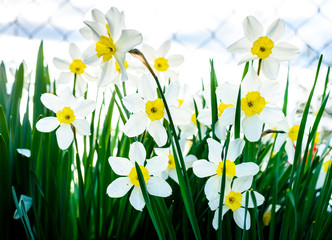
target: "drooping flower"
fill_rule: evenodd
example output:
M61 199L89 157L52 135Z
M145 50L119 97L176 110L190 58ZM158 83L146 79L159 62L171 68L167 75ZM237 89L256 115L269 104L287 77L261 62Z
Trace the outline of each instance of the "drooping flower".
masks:
M49 109L55 113L56 117L52 116L43 118L36 123L36 127L38 131L43 132L50 132L56 129L57 141L60 149L64 150L68 148L71 144L74 138L74 134L73 129L80 135L90 135L90 126L88 121L84 117L91 113L95 110L95 102L91 100L80 99L76 99L67 87L59 96L49 93L42 94L41 100L45 107Z
M73 80L76 74L76 85L75 89L78 96L82 96L86 90L87 84L87 80L94 81L97 79L86 71L87 66L84 59L82 58L82 54L76 44L72 43L69 46L69 52L72 59L70 62L66 60L58 58L54 58L53 61L55 67L62 71L57 79L57 83L62 84L66 84Z
M328 172L332 166L332 156L329 157L331 158L326 158L322 164L322 166L319 175L316 185L315 189L319 189L323 187L325 180L326 177Z
M242 119L241 124L244 135L249 141L254 142L260 139L264 123L275 123L281 121L284 117L283 112L278 108L272 105L274 99L276 95L276 89L278 89L278 82L265 80L267 81L262 82L257 75L253 67L251 67L242 83L241 92L241 109ZM233 125L235 118L235 105L226 108L220 118L220 121L225 125ZM221 92L231 92L234 90L227 88L222 88ZM223 103L228 100L222 98ZM223 96L228 97L229 93Z
M22 211L23 207L22 205L24 205L24 208L26 212L28 212L32 205L32 198L28 196L22 194L20 197L18 204L19 209L16 209L14 213L13 218L16 220L20 218L20 216L24 216L23 215Z
M272 211L272 205L269 205L267 209L265 211L262 218L262 223L263 221L264 226L268 226L270 223ZM281 207L280 205L276 205L275 208L275 212L277 212Z
M235 53L242 53L246 54L239 64L255 59L260 59L262 62L262 71L265 76L271 79L276 79L277 77L280 65L280 61L287 61L295 59L299 53L299 49L291 44L284 42L278 42L282 35L284 31L285 26L285 22L280 19L275 20L270 26L264 36L263 30L263 26L256 18L252 16L247 16L243 22L244 34L245 36L228 47L228 51Z
M246 230L250 229L251 225L250 212L245 209L247 194L248 196L248 208L255 208L254 202L251 195L251 191L248 191L252 184L253 176L247 176L236 178L233 183L231 187L230 182L226 184L223 203L222 207L222 211L223 217L230 209L233 214L233 218L238 227L244 230L244 221ZM215 229L218 229L219 207L220 194L216 194L214 198L209 201L209 206L211 210L215 212L212 224ZM256 201L257 206L262 205L265 199L259 192L253 191Z
M142 51L145 55L151 66L152 66L156 73L158 77L163 76L165 82L166 81L171 80L173 81L178 79L177 74L174 70L174 68L178 67L180 65L184 62L184 60L183 56L179 55L168 55L169 50L171 45L171 41L166 41L156 50L151 47L147 45L142 46Z
M121 69L121 80L124 81L128 79L125 66L126 53L142 42L142 35L135 30L131 30L125 29L124 17L124 13L119 11L117 8L112 7L105 15L105 19L101 16L100 11L94 11L95 15L94 21L85 21L84 23L91 29L90 33L86 28L81 31L86 38L91 38L96 42L86 50L84 54L88 63L92 63L98 61L98 59L102 59L102 73L99 82L100 85L106 85L102 82L107 82L114 72L114 67L113 56Z
M223 145L215 140L211 138L207 140L208 144L209 151L208 160L198 160L193 163L193 171L195 175L201 178L210 177L207 181L204 189L206 196L208 200L212 199L220 190L220 185L221 185L224 163L226 160L226 181L230 183L234 176L235 177L251 176L255 175L259 171L259 167L255 163L249 162L243 163L236 165L234 162L242 153L245 144L244 140L239 138L230 142L226 156L222 159L222 153Z
M169 184L159 176L161 172L165 170L167 166L167 159L166 162L163 156L156 156L148 160L146 164L144 164L146 159L146 152L142 143L138 142L134 142L130 147L129 154L129 159L118 157L109 157L109 162L112 169L117 175L121 176L113 181L107 188L107 194L113 198L118 198L122 197L133 188L129 198L130 204L137 210L142 211L145 205L145 202L142 193L135 165L135 161L138 163L145 181L146 187L149 194L160 197L166 197L171 195L172 190Z

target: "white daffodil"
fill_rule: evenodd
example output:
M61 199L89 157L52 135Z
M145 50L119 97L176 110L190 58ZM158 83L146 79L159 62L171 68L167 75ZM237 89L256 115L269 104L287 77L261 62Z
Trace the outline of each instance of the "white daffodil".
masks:
M165 83L169 80L173 81L178 79L178 75L173 69L177 67L182 64L184 60L183 56L179 55L168 55L169 50L171 45L171 41L165 41L157 50L147 45L142 46L142 51L151 65L155 71L158 77L163 76Z
M125 67L125 63L126 53L142 42L142 35L135 30L131 30L125 29L124 17L124 13L119 11L117 8L112 7L105 15L106 23L99 11L94 10L94 13L99 12L95 15L96 21L86 21L84 22L91 30L90 34L86 29L81 31L85 37L91 36L95 43L87 49L84 53L88 63L92 63L98 61L98 58L102 58L103 63L102 66L102 73L99 80L99 85L106 85L103 83L108 81L108 78L112 78L114 73L114 62L110 61L114 57L121 70L121 80L124 81L128 79Z
M162 146L166 144L167 138L167 134L165 129L163 126L163 119L166 118L165 107L162 99L157 97L156 85L151 76L149 75L143 75L139 82L138 87L138 93L129 95L123 98L122 100L125 106L129 112L133 113L123 128L123 132L129 137L134 137L142 134L146 129L156 142L158 146ZM183 118L180 111L170 106L170 110L174 124L179 125L183 124Z
M145 202L142 193L135 165L135 161L138 163L144 179L148 193L155 196L162 197L170 196L172 192L170 185L158 175L167 168L167 159L166 162L163 156L156 156L148 160L145 166L144 165L146 158L146 152L142 143L138 142L134 142L130 147L129 154L129 159L118 157L109 157L109 162L112 169L117 175L121 176L112 182L107 189L107 194L112 198L118 198L122 197L133 188L129 198L131 205L137 210L142 211L145 205Z
M73 80L76 74L76 84L75 89L78 96L82 96L86 90L87 86L87 80L95 81L97 79L90 75L86 70L87 66L84 59L82 58L82 54L76 44L72 43L69 46L69 52L72 59L70 62L66 60L58 58L54 58L53 61L55 67L62 71L58 78L57 83L62 84L66 84Z
M241 92L241 106L242 120L241 124L244 135L249 141L254 142L259 140L262 132L264 123L275 123L280 121L284 118L284 114L280 109L270 105L273 101L276 94L276 89L278 89L278 83L275 81L267 81L262 82L257 75L253 67L251 67L242 83ZM235 116L235 107L230 106L226 108L220 118L221 123L227 126L228 125L234 124ZM233 89L225 89L221 90L224 92L229 91L230 93ZM222 102L227 103L227 99L222 97Z
M28 196L22 194L18 203L18 207L20 208L15 210L13 218L16 220L23 216L22 209L23 211L23 206L21 205L24 205L24 208L26 212L28 212L32 205L32 198Z
M269 205L267 209L265 211L262 218L262 223L263 221L264 226L268 226L270 224L272 209L272 205ZM275 208L275 212L277 212L281 207L280 205L276 205Z
M75 98L70 91L68 87L58 96L48 93L42 94L41 101L45 107L56 113L56 117L46 117L41 119L36 123L36 127L38 131L43 132L50 132L58 128L56 131L57 141L60 149L64 150L68 148L71 144L74 138L73 127L79 135L90 135L90 126L88 121L84 117L91 113L95 110L95 102L90 100L80 99L80 100Z
M245 209L246 199L248 193L248 208L255 208L254 202L251 195L251 191L248 191L252 184L253 176L247 176L236 178L233 182L232 187L230 187L230 183L226 186L224 194L222 217L231 209L233 213L233 218L236 224L242 229L244 229L244 223L246 224L245 228L246 230L250 229L251 224L250 213L249 211ZM218 229L219 204L220 196L219 194L209 201L209 205L211 209L215 212L212 224L215 229ZM262 205L265 199L259 192L253 191L256 201L257 206Z
M319 175L316 185L316 189L319 189L323 187L328 170L331 168L332 164L332 156L329 157L331 158L326 158L331 160L324 160L324 163L323 161L322 165Z
M208 156L208 160L198 160L193 163L193 171L196 176L202 178L206 177L210 177L207 181L204 189L206 196L208 200L212 199L220 190L221 185L224 162L226 160L226 181L230 183L233 177L253 176L260 170L256 163L248 162L235 165L234 161L241 155L245 144L244 140L238 139L231 141L228 148L227 155L222 160L222 153L223 145L215 140L211 138L207 140L208 144L209 151Z
M155 153L159 156L164 156L166 161L168 165L166 169L161 173L162 178L166 180L169 177L173 179L177 184L178 182L178 177L177 177L175 161L173 152L172 147L167 147L169 148L156 148L154 149ZM190 168L197 159L195 155L190 155L186 156L185 147L186 140L184 139L180 139L180 145L182 153L184 157L184 161L186 168L186 169Z
M32 157L31 156L31 152L30 149L18 148L17 147L17 152L22 155L28 158Z
M287 61L295 59L299 54L299 49L291 44L284 42L278 42L282 35L284 31L285 27L285 22L280 19L275 20L270 26L264 36L263 30L263 26L256 18L252 16L247 16L243 22L244 34L245 36L228 47L228 51L235 53L241 53L248 54L238 63L240 64L255 59L260 59L262 62L262 71L265 76L271 79L276 79L277 77L280 65L280 61Z

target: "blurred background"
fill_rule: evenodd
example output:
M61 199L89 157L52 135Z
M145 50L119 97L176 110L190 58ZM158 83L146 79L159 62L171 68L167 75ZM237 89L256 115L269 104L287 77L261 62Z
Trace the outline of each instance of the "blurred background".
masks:
M166 40L172 40L170 53L184 55L185 63L179 68L180 74L180 81L191 84L195 90L200 89L202 80L207 81L209 77L209 59L214 59L218 81L239 82L244 66L236 64L243 55L232 55L225 49L231 44L243 36L242 21L248 15L254 15L264 26L265 31L276 18L283 18L286 22L286 30L282 39L298 47L301 53L299 58L290 63L290 102L297 105L301 104L301 100L306 99L313 83L316 67L320 54L325 55L316 93L318 99L322 91L328 65L332 64L332 1L326 0L275 0L271 1L261 0L242 1L238 0L227 1L209 0L202 1L190 0L114 0L110 1L96 0L0 0L0 60L4 61L8 67L17 67L22 60L26 61L30 70L34 70L39 42L44 40L44 51L46 63L50 68L51 75L56 79L57 73L52 62L53 57L69 59L68 47L70 42L74 42L83 50L91 43L83 38L78 30L84 26L83 21L91 19L91 9L96 8L106 13L110 7L114 6L125 13L125 20L127 28L135 29L143 33L143 43L157 48ZM287 76L288 62L283 62L278 77L283 92ZM326 110L332 114L331 103Z

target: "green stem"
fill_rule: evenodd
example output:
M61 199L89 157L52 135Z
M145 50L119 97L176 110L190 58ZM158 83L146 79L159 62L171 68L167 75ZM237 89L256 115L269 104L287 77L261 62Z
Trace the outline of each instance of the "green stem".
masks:
M262 59L259 59L257 72L258 77L260 74L261 67L262 63Z
M75 97L75 91L77 78L77 74L75 72L74 77L73 90L73 94Z

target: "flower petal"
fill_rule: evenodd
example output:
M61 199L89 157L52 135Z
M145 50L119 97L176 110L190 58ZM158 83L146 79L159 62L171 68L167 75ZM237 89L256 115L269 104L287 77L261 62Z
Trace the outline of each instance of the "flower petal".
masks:
M285 42L278 42L280 43L276 44L272 51L272 57L280 61L287 61L295 59L299 54L299 49L293 45Z
M68 148L71 144L74 138L74 135L70 125L65 123L62 123L59 128L58 128L56 132L57 142L59 146L60 149L64 150Z
M131 193L129 200L131 204L136 210L141 211L142 211L145 205L145 203L141 190L139 186L134 186L134 187Z
M294 144L290 138L289 137L286 141L285 149L288 156L288 162L291 164L293 164L294 160L295 150Z
M117 51L122 51L120 52L126 53L141 43L143 39L142 34L135 30L122 30L122 33L120 38L116 43L116 47Z
M81 118L85 117L91 113L95 110L96 104L94 101L90 100L81 100L79 104L75 107L74 112L75 116Z
M257 39L263 35L263 27L261 23L253 16L250 16L246 17L243 23L244 33L247 38L252 42L256 41Z
M139 94L130 94L132 95L128 95L122 98L123 103L127 110L132 113L144 112L145 110L146 104L144 100L143 100Z
M232 190L232 191L236 192L240 192L241 193L250 188L252 184L253 178L253 176L244 176L246 177L241 177L237 178L233 181Z
M247 162L243 163L236 165L236 175L238 178L248 176L252 176L256 175L259 171L259 169L258 165L252 162Z
M167 58L169 66L172 67L176 67L180 65L184 62L184 57L181 55L172 55Z
M172 82L171 84L167 86L167 89L165 93L165 97L167 102L169 106L173 106L178 107L179 103L179 88L180 90L179 82L175 81L177 82Z
M172 189L168 183L163 179L160 177L154 176L156 177L150 177L146 186L149 194L160 197L167 197L171 195L172 193Z
M169 50L171 45L171 42L169 41L165 41L159 48L157 51L159 57L165 57Z
M136 162L140 165L144 165L144 163L146 159L146 151L143 144L139 142L135 142L130 145L129 156L130 161L134 164Z
M260 118L262 122L267 123L274 123L282 121L284 118L285 117L283 113L280 109L272 107L265 107L261 113L260 112L259 118Z
M217 137L221 140L226 140L227 129L226 128L221 122L222 121L218 120L215 125L215 133Z
M98 80L98 87L105 87L109 85L110 83L114 82L115 78L117 74L116 70L114 67L114 60L111 59L111 60L104 62L101 65L101 70L102 70Z
M53 62L56 68L60 69L61 70L69 70L69 67L70 63L66 60L55 57L54 59L53 57Z
M213 163L206 160L198 160L194 162L192 168L193 166L193 171L196 176L201 178L210 176L216 174L216 171L218 167L217 165Z
M121 74L121 79L122 81L126 81L128 78L126 70L124 66L126 54L126 52L115 51L117 52L114 55L115 58L119 65Z
M99 40L102 35L104 36L108 36L106 26L100 23L96 22L88 21L84 21L85 24L92 30L93 38Z
M245 116L242 122L243 131L246 138L251 142L255 142L259 140L261 136L263 124L256 114L250 117Z
M124 17L124 13L119 11L117 8L113 7L111 7L105 16L108 24L111 36L115 42L116 41L119 39L119 38L123 29L124 27L125 29Z
M70 107L74 109L74 106L76 106L77 101L75 97L73 95L70 89L67 87L58 95L60 102L62 105L60 106L66 107L64 106Z
M98 56L96 54L96 49L95 51L96 46L97 45L93 44L91 45L85 49L83 53L82 54L82 58L84 63L87 64L96 64L98 61Z
M247 230L250 229L251 223L250 213L247 209L247 212L244 207L243 209L242 207L233 212L233 216L234 220L238 226L239 227L242 229L244 229L244 221L246 221L246 225L245 229ZM246 214L246 220L245 217L245 212Z
M204 192L206 196L207 199L210 200L217 194L219 193L220 189L221 181L221 177L217 176L219 175L215 175L213 176L212 176L208 179L204 188Z
M234 125L235 117L235 109L236 111L235 107L229 107L227 108L226 108L219 119L223 125L227 126L230 125Z
M219 85L216 90L216 93L219 99L221 99L222 102L226 104L232 104L235 106L237 99L239 87L238 85L232 84L227 82Z
M120 157L114 157L110 156L108 160L110 165L112 169L117 175L124 176L128 176L131 170L134 166L128 159Z
M107 23L105 16L105 14L99 10L97 9L92 9L91 11L92 19L97 22L102 23L106 25Z
M207 126L211 126L212 122L211 110L209 109L205 109L201 110L197 117L197 120L201 123Z
M84 119L75 119L72 123L76 130L78 134L83 135L88 135L92 134L90 132L90 125L88 121Z
M210 137L207 141L208 145L208 160L218 165L221 160L221 155L222 147L220 143L215 140L211 138Z
M158 175L162 172L166 170L168 166L168 157L164 156L156 156L149 159L148 158L147 163L145 167L146 167L149 172L150 175Z
M219 213L219 209L216 209L214 215L213 219L212 224L215 230L219 229L218 228L218 223ZM223 219L223 216L227 213L230 208L228 206L224 205L223 207L222 214L223 215L222 217Z
M65 84L69 83L69 82L74 80L74 74L70 71L68 72L61 72L59 75L58 79L56 81L57 84Z
M130 181L130 178L128 177L120 177L116 179L107 187L107 193L109 196L110 197L114 198L118 198L122 197L130 190L133 185Z
M152 76L144 74L140 79L138 85L138 92L145 100L149 100L151 101L156 99L156 95L157 95L156 91L156 87L157 87L152 77Z
M140 113L135 113L131 115L129 119L124 126L123 129L124 134L128 136L129 137L134 137L139 135L143 133L150 121L146 113L144 112Z
M81 57L81 52L77 46L76 44L72 43L71 43L69 47L69 51L70 55L73 60L76 59L80 59Z
M232 140L229 145L227 155L227 159L228 159L233 162L239 157L243 150L245 143L245 141L239 138L238 139Z
M240 39L231 45L227 48L228 51L234 53L247 53L251 51L252 43L247 37L245 37Z
M251 53L245 56L239 61L238 65L245 63L252 60L258 59L257 55L254 55Z
M58 117L47 117L40 119L36 124L36 129L41 132L50 132L56 129L60 124L60 121L56 118Z
M150 123L147 129L147 130L149 133L153 138L158 146L160 147L166 144L167 140L168 137L165 129L162 124L160 120L155 120Z
M249 92L254 91L259 91L262 85L262 82L258 76L254 68L255 67L251 67L248 72L243 81L241 85L241 95L244 96Z
M281 19L277 19L271 24L267 31L266 36L268 37L275 43L279 40L284 32L285 28L285 21L284 21Z
M248 208L253 208L255 207L254 202L253 200L251 191L248 191L244 193L242 199L241 204L244 208L245 206L246 198L247 194L249 194L248 197ZM255 191L253 191L253 193L255 196L257 206L258 206L262 205L265 199L264 196L259 193Z
M277 78L280 66L280 65L279 61L275 59L270 57L271 58L267 58L262 61L262 71L265 76L271 79L275 79Z
M56 113L60 110L62 110L64 106L60 104L60 100L59 97L53 94L49 93L45 93L41 95L41 101L45 107L51 110L55 113Z

